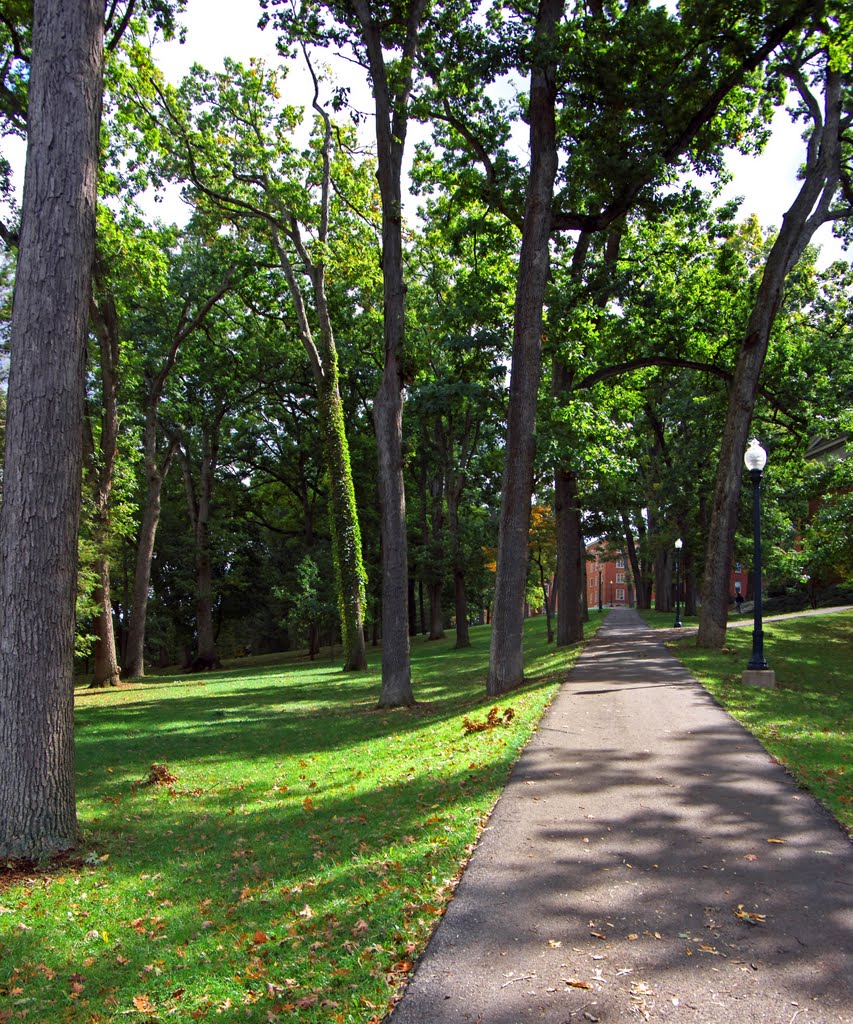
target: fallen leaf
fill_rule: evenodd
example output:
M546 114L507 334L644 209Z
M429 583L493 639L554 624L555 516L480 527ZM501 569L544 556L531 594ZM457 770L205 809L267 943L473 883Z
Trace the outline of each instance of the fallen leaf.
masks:
M595 937L601 939L606 939L607 936L605 934L595 931L591 931L590 934Z
M254 933L252 940L254 944L260 944L265 943L270 941L269 936L262 931L259 930Z
M154 1008L147 995L139 995L134 997L132 1001L135 1008L140 1012L151 1012Z
M552 939L551 938L548 942L549 947L554 948L560 948L562 945L561 941Z
M754 926L766 923L766 915L754 912L746 911L743 904L739 904L737 908L734 912L736 917Z
M786 841L778 838L768 838L767 841L768 843L777 844L784 844Z
M566 985L575 988L587 990L592 989L592 985L588 982L574 979L563 979Z
M627 936L627 937L629 941L634 941L638 940L639 936L637 933L632 933Z

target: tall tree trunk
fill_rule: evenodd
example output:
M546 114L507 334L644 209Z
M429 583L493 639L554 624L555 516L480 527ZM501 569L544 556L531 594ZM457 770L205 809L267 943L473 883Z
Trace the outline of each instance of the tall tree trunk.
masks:
M523 626L535 445L535 428L540 370L543 309L550 268L549 246L554 183L558 164L555 115L556 87L553 59L548 53L564 10L564 0L540 0L533 42L534 51L529 102L531 170L528 181L516 293L506 451L500 517L492 634L487 693L493 697L521 684L523 680Z
M645 573L645 567L641 566L630 518L626 513L622 513L621 517L627 552L633 576L636 599L636 605L638 609L650 609L651 597L651 588Z
M787 213L768 257L749 320L744 341L740 349L729 393L729 400L720 453L707 543L697 643L702 648L721 648L725 642L735 533L744 467L743 460L758 387L773 325L783 298L785 281L817 228L827 219L840 177L840 134L842 77L839 71L827 70L824 91L824 109L822 118L816 100L809 106L814 126L809 142L805 177L799 193Z
M177 441L170 442L162 462L158 460L156 436L156 408L147 410L144 437L144 458L147 486L138 540L131 612L127 643L127 652L123 667L125 678L144 678L144 649L151 570L156 534L160 517L162 488L177 446Z
M110 504L118 446L118 384L120 349L118 316L113 302L109 296L91 301L91 319L99 344L101 379L100 433L99 440L100 459L95 458L91 418L86 424L86 473L91 486L94 508L94 538L97 551L94 569L98 583L93 596L98 611L94 618L94 675L91 688L116 686L120 678L111 601L109 548L111 539L111 515ZM100 276L96 265L95 280Z
M455 649L465 649L471 646L468 618L468 611L464 555L460 533L458 511L462 489L462 474L451 473L447 486L447 506L448 524L453 568L454 590L454 601L456 624L456 638Z
M317 387L323 427L324 453L329 479L332 547L345 671L359 671L367 668L364 623L366 581L361 536L340 390L337 354L326 288L326 268L323 250L328 240L330 203L332 183L331 170L333 126L326 110L319 102L319 83L306 50L306 58L314 84L313 107L325 126L321 154L323 167L319 224L320 257L316 260L304 243L296 218L292 217L281 227L292 243L311 280L319 330L319 349L315 344L297 275L282 244L278 227L272 226L272 236L296 309L300 335L309 358Z
M428 5L427 0L412 0L406 7L405 37L392 81L387 73L381 24L374 18L369 0L352 0L352 7L358 17L367 55L376 112L377 170L382 210L382 260L384 311L384 360L382 381L374 402L373 416L377 439L380 522L382 549L382 679L379 707L413 705L406 595L408 565L402 447L402 389L404 384L405 290L403 271L401 176L412 86L412 74L422 22Z
M557 560L556 579L557 603L557 645L562 646L583 641L583 599L585 580L583 571L584 551L580 512L577 503L577 476L570 470L559 467L555 474L555 523Z
M197 643L196 662L199 668L206 669L221 667L216 644L213 617L214 596L213 591L213 575L209 535L209 523L218 457L219 433L226 408L221 406L212 423L204 428L197 489L193 478L190 454L186 448L179 449L185 484L189 517L193 532L196 566L196 619Z
M348 444L345 431L343 409L339 390L336 357L333 357L319 389L325 430L326 461L329 468L329 476L333 554L338 596L340 625L344 652L344 671L358 671L368 668L364 631L364 611L366 576L363 563L361 534L357 511Z
M37 859L74 846L78 833L75 802L73 727L73 665L78 527L81 493L84 369L94 235L103 53L103 3L96 0L35 0L29 96L28 139L22 225L11 329L11 361L7 413L3 508L0 514L0 778L0 857Z
M428 589L430 616L429 640L436 640L445 638L442 605L442 598L444 586L444 564L445 560L444 539L444 480L440 472L431 480L430 493L432 505L432 513L429 534L431 552L430 559L430 581Z
M98 608L93 626L95 638L93 653L94 657L94 677L90 688L102 688L116 686L121 678L116 651L115 636L110 590L110 569L108 557L100 556L97 561L96 566L99 582L94 594L94 600Z

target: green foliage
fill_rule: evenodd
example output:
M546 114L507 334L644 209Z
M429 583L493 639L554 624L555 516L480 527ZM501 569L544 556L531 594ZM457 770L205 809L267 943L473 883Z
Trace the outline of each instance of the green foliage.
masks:
M292 592L279 591L278 597L291 601L292 606L285 621L294 645L300 647L308 646L312 632L326 626L333 618L334 609L328 600L324 600L320 592L320 576L318 567L310 556L305 556L296 568L295 577L295 586Z

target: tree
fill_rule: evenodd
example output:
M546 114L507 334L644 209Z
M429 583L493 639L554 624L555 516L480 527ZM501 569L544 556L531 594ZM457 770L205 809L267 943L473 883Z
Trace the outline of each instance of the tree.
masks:
M33 47L29 87L27 159L17 280L13 311L3 506L0 518L0 696L4 709L0 729L0 856L39 858L73 846L77 838L74 780L72 672L77 536L80 503L83 388L90 278L94 249L99 127L102 95L103 4L95 0L69 5L58 0L35 0L33 23Z
M523 652L522 635L534 464L536 412L545 291L550 269L549 245L551 236L553 193L558 164L556 124L556 57L564 0L540 0L532 43L533 55L531 72L529 110L531 164L525 206L516 295L506 449L499 532L497 570L487 694L494 697L520 684L523 677Z
M152 288L137 311L138 321L133 325L147 342L142 375L141 404L144 487L137 544L130 623L123 669L126 678L144 677L144 655L151 566L160 514L161 491L178 447L176 436L164 437L161 408L168 383L178 365L181 348L203 327L207 319L233 286L233 268L217 266L217 246L208 247L188 231L181 253L175 254L161 284ZM168 231L160 240L164 247L175 244Z
M611 230L630 210L640 207L652 212L667 205L660 186L674 182L678 167L690 166L705 173L720 170L723 146L754 140L778 90L758 71L783 40L815 13L812 3L795 2L735 17L731 4L682 5L677 16L659 6L592 4L576 11L555 36L561 42L549 50L523 42L533 11L522 9L515 28L497 14L491 22L520 56L516 69L541 62L553 80L551 110L560 145L566 145L566 158L554 179L548 220L549 234L579 231L581 248L589 235ZM525 426L507 446L507 488L504 493L495 613L496 628L489 673L489 693L520 684L524 568L517 552L529 517L530 496L521 497L533 478L525 472L534 444L536 388L529 381L539 376L538 340L519 363L511 387L519 392L516 413ZM462 193L475 187L475 176L459 168L473 157L482 163L481 194L528 231L518 207L519 179L504 142L509 134L498 107L457 63L438 75L440 115L448 127L444 133ZM542 307L530 298L538 291L539 266L519 275L519 303L527 303L526 331L543 324ZM539 169L535 148L544 145L541 133L531 140L531 181ZM537 102L532 89L524 110L526 120L536 121ZM492 50L489 56L500 71L506 66ZM514 435L512 389L509 438ZM635 78L638 67L643 67L642 83ZM547 243L539 247L547 261Z
M800 191L786 214L766 261L738 357L730 392L707 541L698 644L703 647L722 647L725 640L734 538L743 474L743 458L759 382L776 316L782 302L786 280L817 228L828 220L838 220L853 215L853 195L846 180L840 208L833 204L842 179L842 153L851 145L850 79L833 67L827 43L818 70L812 72L812 82L806 78L815 59L811 44L791 56L786 68L801 101L802 110L810 122L807 151ZM823 89L823 103L815 93L817 86Z
M291 15L281 11L276 18L289 39L310 39L323 42L347 40L356 51L358 61L367 69L374 97L379 191L382 211L382 263L384 306L384 352L382 381L373 406L378 452L378 475L382 555L382 686L378 704L384 708L414 704L411 679L407 606L408 566L402 445L402 393L407 377L405 362L405 288L403 268L402 166L416 63L425 18L431 6L429 0L408 0L404 4L362 0L350 0L344 3L305 3ZM339 20L337 26L322 26L324 12ZM277 0L264 0L265 8Z
M308 60L313 82L314 133L306 153L299 153L291 137L301 120L301 111L278 105L279 73L255 62L248 68L227 59L224 72L213 74L197 67L176 92L165 88L152 68L147 68L147 81L140 84L140 100L146 105L145 92L153 94L148 116L162 125L161 142L166 173L183 182L193 202L210 221L224 220L257 241L246 246L263 267L278 266L291 301L290 314L295 322L313 373L322 412L323 449L329 480L332 540L346 672L367 667L363 628L365 579L359 525L339 383L338 357L328 285L329 273L344 272L366 248L373 194L369 162L356 163L353 127L335 124L320 101L320 82Z

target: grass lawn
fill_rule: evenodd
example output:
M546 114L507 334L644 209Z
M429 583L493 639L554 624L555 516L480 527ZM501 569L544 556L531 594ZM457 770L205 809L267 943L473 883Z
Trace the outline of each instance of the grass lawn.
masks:
M580 649L546 646L544 618L526 623L526 685L498 702L502 725L473 732L495 703L484 698L489 629L472 629L473 649L454 653L453 640L413 643L412 660L417 708L378 712L379 654L368 674L344 675L336 662L287 661L185 677L151 677L107 691L76 691L78 808L84 843L73 858L25 875L0 865L0 1021L57 1022L275 1021L366 1022L381 1018L441 914L511 766Z
M796 617L764 624L764 653L776 676L779 689L771 690L743 686L740 679L751 654L752 628L729 629L724 651L708 651L697 648L693 637L671 643L671 649L697 677L721 705L757 737L772 755L784 764L801 785L823 802L848 831L853 831L853 641L853 612L843 612L825 615Z

